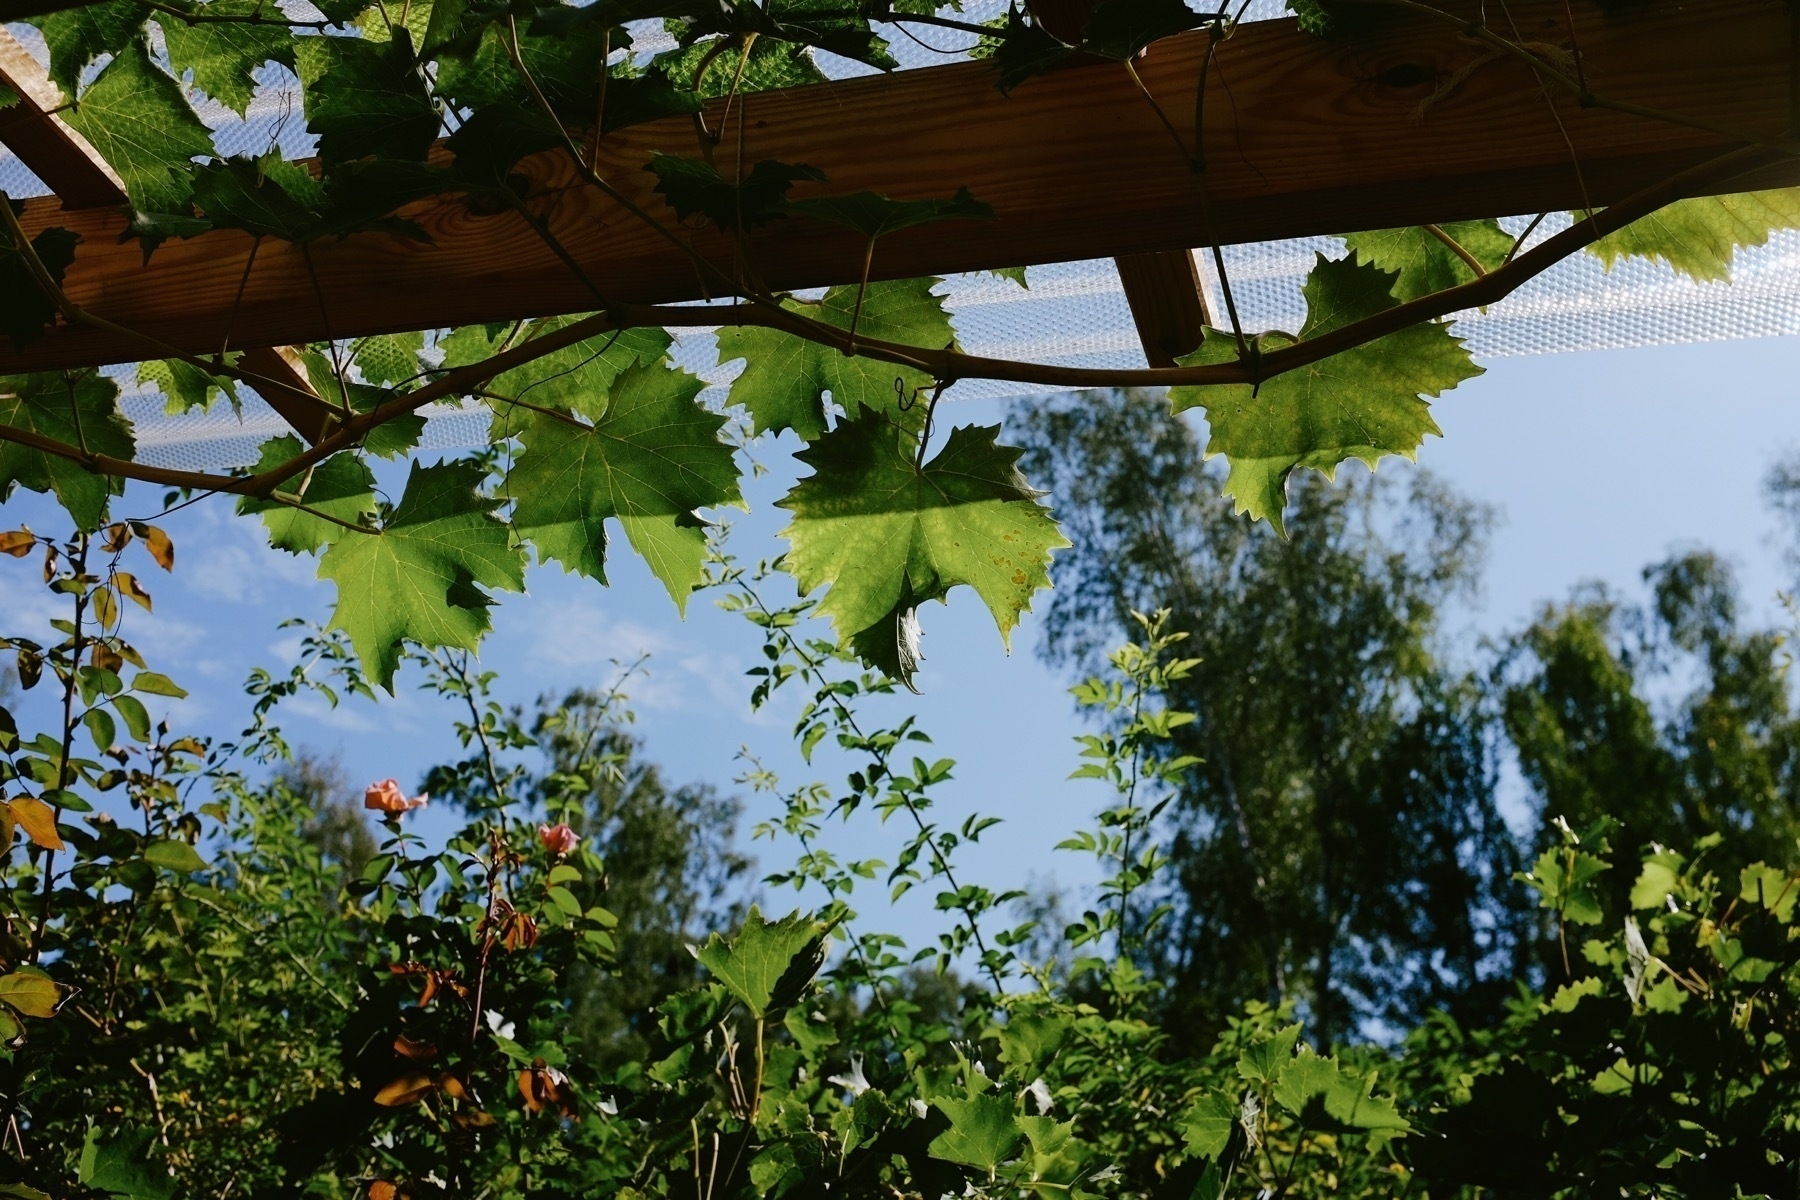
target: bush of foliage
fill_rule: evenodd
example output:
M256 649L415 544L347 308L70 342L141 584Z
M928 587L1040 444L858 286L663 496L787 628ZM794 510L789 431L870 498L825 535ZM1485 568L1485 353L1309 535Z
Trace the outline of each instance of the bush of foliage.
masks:
M456 706L455 728L469 755L430 773L433 803L454 805L466 822L441 848L408 831L415 798L391 780L369 787L380 842L348 853L295 773L273 716L298 691L370 693L341 637L313 631L293 672L251 679L245 734L233 745L202 743L152 719L145 700L183 693L121 634L124 606L149 600L125 556L172 557L157 529L122 525L60 544L31 538L64 615L49 630L8 631L20 683L54 702L13 705L47 719L35 728L0 709L5 924L0 981L1 1195L20 1197L779 1197L1794 1196L1799 1156L1800 857L1721 874L1708 867L1708 845L1632 847L1604 827L1562 833L1522 877L1564 959L1539 991L1524 983L1499 1026L1465 1030L1440 1013L1389 1046L1310 1045L1299 1012L1251 1003L1203 1056L1172 1050L1169 997L1141 963L1161 921L1159 814L1193 760L1164 752L1173 732L1194 719L1163 700L1196 665L1158 616L1074 694L1099 719L1072 759L1111 799L1064 847L1099 860L1104 878L1090 909L1063 929L1037 930L958 861L964 844L1005 835L994 816L946 817L940 802L953 769L910 718L878 726L866 701L893 686L808 630L809 607L766 604L761 573L715 562L710 586L761 631L766 656L751 680L756 705L798 692L796 737L809 762L841 764L837 782L790 785L754 763L747 778L777 814L756 831L788 865L767 878L768 896L729 927L693 932L691 971L666 971L652 1012L625 1012L596 1034L592 990L650 944L635 913L617 911L592 796L624 771L622 691L553 708L533 722L491 699L492 678L455 651L417 655L425 686ZM858 908L869 889L928 889L949 922L937 943L907 947ZM840 859L822 837L828 818L900 822L908 838L893 864ZM788 886L826 903L783 914Z

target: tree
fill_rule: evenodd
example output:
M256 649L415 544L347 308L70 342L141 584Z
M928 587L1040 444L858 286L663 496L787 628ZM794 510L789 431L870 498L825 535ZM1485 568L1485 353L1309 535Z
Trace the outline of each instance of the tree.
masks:
M1687 846L1708 835L1719 839L1708 860L1727 877L1754 860L1784 860L1800 831L1800 715L1792 706L1783 636L1774 629L1745 628L1733 571L1713 553L1695 550L1645 569L1649 604L1631 605L1602 587L1584 586L1568 603L1546 607L1535 622L1512 639L1494 672L1508 734L1548 835L1557 817L1579 830L1603 819L1619 823L1613 836L1630 845ZM1609 915L1622 916L1632 879L1620 874L1605 887Z
M1405 1022L1434 1007L1486 1012L1511 974L1520 912L1506 885L1519 854L1495 806L1490 731L1477 680L1443 660L1438 627L1445 604L1474 585L1489 514L1418 471L1402 487L1365 475L1332 485L1308 472L1294 477L1288 540L1236 514L1220 493L1225 471L1205 461L1194 429L1140 395L1116 391L1021 406L1012 415L1027 447L1027 471L1046 483L1077 548L1058 560L1043 652L1055 663L1090 670L1099 651L1133 627L1132 613L1168 607L1199 665L1169 699L1199 719L1174 734L1172 749L1202 759L1182 783L1171 826L1178 915L1153 945L1173 1024L1198 1036L1246 998L1301 1002L1323 1044L1372 1021Z
M580 816L571 823L607 863L603 886L589 902L603 901L620 921L614 931L618 958L604 970L584 969L568 983L585 1049L607 1068L645 1060L655 1022L653 1009L670 995L696 984L701 972L688 946L703 940L707 932L741 920L742 892L752 862L735 848L736 824L743 805L706 785L669 786L658 766L644 757L642 744L620 725L616 701L591 690L576 690L557 703L540 700L532 726L544 758L544 769L529 788L539 801L573 793L582 797Z

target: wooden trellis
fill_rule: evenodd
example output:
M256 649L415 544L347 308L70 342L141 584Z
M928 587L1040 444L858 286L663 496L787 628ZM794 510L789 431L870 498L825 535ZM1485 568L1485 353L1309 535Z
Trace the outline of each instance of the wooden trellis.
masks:
M1505 54L1445 22L1403 13L1373 35L1327 44L1282 20L1245 25L1218 47L1200 89L1206 32L1156 42L1134 66L1171 130L1120 63L1096 62L1061 70L1001 94L992 64L971 62L739 97L726 120L720 162L801 161L825 171L829 184L794 193L874 191L901 198L946 197L965 185L997 212L996 222L942 222L882 238L873 260L874 279L1116 257L1151 362L1168 363L1205 317L1188 248L1607 204L1732 147L1763 140L1785 146L1795 100L1792 20L1780 0L1701 0L1606 10L1583 5L1573 14L1588 80L1614 107L1590 107L1548 85L1525 57ZM58 195L28 202L25 230L64 225L83 237L65 289L87 311L194 353L254 347L597 309L600 300L658 303L706 299L707 287L686 251L576 176L562 154L543 153L520 164L522 193L591 282L568 270L515 212L483 212L458 196L437 197L402 210L431 236L430 244L378 232L313 243L308 264L298 248L222 230L164 244L147 263L127 227L117 180L52 110L60 100L18 51L0 59L0 75L25 101L0 113L0 136ZM747 247L768 287L785 289L854 282L862 273L865 244L859 234L804 220L782 220L750 235ZM643 164L653 152L687 153L694 126L676 117L607 135L598 171L625 200L674 223ZM0 345L0 373L141 359L142 344L90 326L61 326L22 352ZM312 440L327 431L331 413L275 350L245 365L274 381L264 393ZM1558 46L1569 39L1569 18L1561 0L1521 0L1509 7L1517 42ZM728 273L741 248L714 229L679 228L686 244ZM1800 183L1800 166L1791 161L1719 185L1724 191ZM1621 104L1679 114L1681 123L1620 110Z

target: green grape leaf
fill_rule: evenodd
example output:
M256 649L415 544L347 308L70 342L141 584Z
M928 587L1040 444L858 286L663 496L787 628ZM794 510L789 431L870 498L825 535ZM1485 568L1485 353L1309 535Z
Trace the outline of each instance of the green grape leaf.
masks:
M238 157L203 165L194 170L193 199L212 227L240 229L257 237L271 237L294 242L304 242L318 233L324 189L307 171L273 153L258 158Z
M1195 1098L1181 1116L1179 1130L1187 1148L1192 1155L1216 1161L1224 1153L1240 1117L1240 1103L1218 1088L1210 1088Z
M613 381L634 362L656 363L665 356L672 340L663 329L651 328L598 335L549 354L496 376L481 389L490 395L573 412L595 421L604 415ZM446 370L483 361L502 350L564 328L583 317L571 316L539 320L509 337L510 324L491 327L469 326L452 331L439 342Z
M1101 0L1083 31L1082 49L1088 53L1117 60L1129 60L1154 41L1199 27L1207 22L1206 16L1188 7L1184 0Z
M1728 281L1737 248L1763 246L1775 230L1800 228L1800 187L1681 200L1669 205L1589 245L1587 252L1599 258L1609 272L1622 258L1637 257L1664 261L1676 271L1698 281Z
M499 503L478 493L485 472L478 463L459 461L427 467L414 463L403 497L379 533L345 537L332 544L321 561L318 574L337 583L338 593L332 624L348 633L370 678L391 692L403 640L426 645L475 649L490 623L486 608L492 602L481 586L521 592L524 585L524 554L512 544L509 528L492 514Z
M27 263L10 238L0 238L0 332L8 336L16 351L41 338L44 331L58 317L55 301L41 288ZM79 235L59 226L42 230L32 241L32 249L53 280L60 286L80 240ZM24 209L22 203L8 199L16 215Z
M1544 851L1529 873L1516 876L1520 881L1540 892L1540 908L1555 910L1565 919L1576 924L1598 925L1604 918L1597 876L1612 868L1606 861L1571 847L1560 847Z
M1235 498L1237 511L1268 522L1282 533L1287 480L1296 468L1307 467L1333 477L1338 466L1353 457L1372 468L1389 453L1413 459L1425 436L1441 434L1422 396L1434 397L1481 372L1447 322L1416 325L1263 382L1258 388L1247 385L1183 386L1169 390L1173 411L1203 407L1211 432L1206 456L1225 454L1230 464L1224 495ZM1309 312L1299 338L1277 332L1259 335L1256 345L1265 353L1333 330L1393 306L1394 275L1351 256L1333 261L1320 256L1304 288ZM1231 335L1210 328L1200 349L1178 361L1185 365L1226 363L1237 359L1237 345Z
M948 200L895 200L871 191L864 191L842 196L827 196L788 202L783 209L787 213L849 227L872 239L907 228L948 220L995 220L995 213L991 206L975 199L966 186Z
M475 112L452 133L445 144L454 157L454 169L458 179L489 188L504 188L518 163L527 156L564 145L565 136L559 126L535 106L504 102Z
M289 29L279 24L225 21L187 22L161 12L155 17L163 33L170 63L178 77L191 70L194 86L241 116L254 98L256 69L271 61L294 67L293 40ZM269 0L213 0L196 10L208 17L271 14Z
M1378 1131L1401 1135L1411 1128L1389 1100L1372 1096L1373 1076L1359 1078L1345 1073L1335 1058L1319 1056L1306 1047L1283 1066L1271 1092L1274 1101L1304 1122L1306 1128L1326 1132Z
M1015 1121L1026 1137L1030 1150L1028 1169L1031 1185L1039 1196L1062 1196L1072 1194L1074 1184L1083 1176L1090 1154L1088 1146L1076 1138L1073 1121L1058 1122L1049 1116L1031 1116L1019 1115Z
M750 47L747 57L737 50L714 54L718 39L699 39L681 48L657 56L650 65L678 81L694 80L703 62L711 59L694 90L703 99L715 99L735 92L741 94L827 82L806 46L784 45L774 39L758 38Z
M1017 1117L1016 1102L1011 1095L988 1093L961 1098L940 1097L932 1102L950 1121L950 1128L933 1139L927 1149L933 1157L991 1172L1011 1157L1022 1135Z
M1409 227L1349 234L1342 237L1348 249L1384 271L1399 273L1392 294L1403 302L1475 280L1476 274L1451 247L1425 227ZM1503 264L1513 251L1514 239L1492 219L1447 223L1438 228L1490 272Z
M295 41L296 67L304 85L304 108L309 130L318 136L319 157L329 164L371 156L423 160L438 132L441 121L414 63L410 36L401 30L389 43L339 37L302 38Z
M305 349L297 353L314 389L327 404L338 409L347 408L354 413L366 414L397 398L397 393L389 389L343 379L331 360L317 350ZM392 459L408 453L417 445L423 434L426 422L422 415L412 412L390 418L366 433L361 440L362 449L376 457Z
M1740 899L1758 905L1774 915L1779 924L1788 924L1793 919L1797 903L1800 903L1800 874L1759 862L1743 868L1740 874Z
M1009 6L1004 33L994 57L999 73L997 85L1002 92L1009 92L1030 78L1053 69L1071 56L1075 51L1038 25L1025 23L1020 5Z
M118 388L113 381L97 374L43 373L0 378L0 424L42 435L72 447L85 446L91 452L130 461L136 450L130 426L117 406ZM0 499L4 499L16 484L36 492L52 492L80 529L92 531L104 521L109 498L123 493L123 479L94 474L70 460L15 443L0 443Z
M782 204L792 185L798 181L825 182L824 173L804 164L789 164L771 160L758 161L738 184L726 179L711 163L664 154L654 154L645 169L657 177L656 192L662 195L682 222L699 214L723 230L750 229L783 217Z
M772 922L764 919L756 906L752 905L738 934L728 940L715 931L695 953L697 960L759 1020L796 1002L823 965L830 926L795 913Z
M192 109L180 85L152 62L141 40L120 51L80 96L79 103L64 115L69 125L84 137L119 176L134 207L151 212L179 212L187 203L192 189L186 169L189 159L215 153L211 134Z
M142 386L154 386L165 398L165 414L176 416L194 411L207 412L216 400L223 397L236 409L240 404L235 381L225 376L215 376L184 360L148 360L137 365L137 382Z
M100 4L66 7L61 10L26 19L42 32L50 50L49 75L65 97L76 96L79 79L89 65L101 55L120 52L140 33L151 10L145 0L109 0Z
M873 409L917 429L922 423L926 405L921 394L934 383L925 373L843 353L788 333L761 327L726 327L717 334L719 363L745 358L746 368L732 385L730 397L751 415L757 434L792 429L805 441L817 440L826 430L824 399L828 395L849 417ZM938 279L921 279L870 283L856 318L857 287L832 287L818 303L789 302L787 308L838 329L848 330L855 318L859 336L932 349L953 345L955 336L941 299L931 293Z
M840 638L846 641L891 613L903 598L943 600L956 584L972 585L991 613L1005 642L1036 589L1047 587L1050 552L1069 544L1016 466L1021 451L997 444L998 426L954 428L942 450L921 469L914 465L916 438L876 412L841 424L797 456L816 472L798 483L779 504L794 514L783 535L792 543L786 562L804 594L830 585L817 610L833 620Z
M1661 908L1679 884L1681 869L1686 859L1677 852L1664 850L1649 854L1643 860L1640 873L1629 895L1629 905L1635 910Z
M419 354L424 346L423 332L370 336L358 343L354 355L354 363L370 383L384 387L391 387L416 380L420 372Z
M673 83L662 70L652 67L640 75L609 80L602 120L604 132L612 132L668 116L695 114L701 110L700 100L694 93Z
M105 1137L99 1124L90 1124L78 1163L79 1181L95 1191L130 1200L169 1200L174 1191L174 1182L151 1149L157 1137L153 1129L128 1127L115 1137Z
M568 570L605 582L605 520L621 517L629 539L646 536L648 545L638 547L681 608L698 579L699 557L669 543L684 535L704 545L704 533L695 521L682 528L674 523L700 509L740 500L733 450L717 436L726 419L706 410L695 400L705 384L692 374L654 362L632 364L614 381L603 413L591 423L495 401L494 438L519 438L523 448L507 477L505 489L514 499L513 525L519 536L536 546L541 561L556 560Z
M267 528L272 547L296 554L315 552L351 534L344 524L372 528L376 508L373 477L367 465L354 453L345 452L331 456L283 485L284 494L306 506L306 510L274 499L240 498L236 509L240 515L259 514ZM263 442L255 472L267 471L297 458L306 449L297 436L290 434Z
M1293 1024L1249 1046L1241 1053L1236 1065L1239 1075L1253 1085L1273 1084L1278 1079L1281 1069L1292 1060L1301 1029L1300 1025Z

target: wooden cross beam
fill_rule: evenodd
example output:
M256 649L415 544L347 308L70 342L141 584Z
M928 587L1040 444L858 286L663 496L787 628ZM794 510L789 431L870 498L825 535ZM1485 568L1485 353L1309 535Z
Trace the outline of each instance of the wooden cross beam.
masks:
M1060 70L999 94L992 64L975 62L749 95L734 104L719 162L802 161L826 171L830 183L795 195L873 190L901 198L946 197L965 184L997 211L996 222L945 222L884 237L873 256L873 278L893 278L1102 257L1606 204L1743 142L1784 138L1790 122L1790 18L1781 0L1695 0L1573 11L1587 76L1604 100L1679 114L1681 123L1581 104L1538 77L1532 65L1433 19L1401 13L1370 35L1327 44L1282 21L1245 25L1218 48L1197 105L1206 34L1162 40L1134 64L1174 134L1117 62ZM708 289L687 252L582 181L554 152L521 164L526 200L587 278L578 278L519 216L446 196L404 210L432 239L429 244L376 232L312 245L309 265L298 248L265 242L250 265L252 238L225 230L163 245L146 267L117 210L64 211L53 201L33 203L24 219L29 230L62 223L84 237L65 286L90 311L197 353L232 346L274 345L601 308L601 299L654 303L703 299ZM859 234L804 220L783 220L755 232L747 247L768 287L786 289L850 282L861 276L865 245ZM675 224L643 165L653 151L694 154L693 123L675 118L610 134L601 145L599 173L633 203ZM0 372L141 358L140 345L90 327L59 328L22 353L0 346ZM1527 44L1569 45L1563 0L1513 0L1508 31ZM685 246L729 274L739 248L714 229L679 228ZM1800 170L1788 165L1730 182L1732 190L1800 183ZM1478 0L1448 0L1474 18Z
M0 83L15 93L18 102L0 110L0 139L53 191L64 209L119 209L129 204L122 181L92 146L56 114L64 98L41 66L12 35L0 27ZM245 354L243 368L255 376L251 384L272 407L312 445L330 432L338 416L280 349L258 346Z

